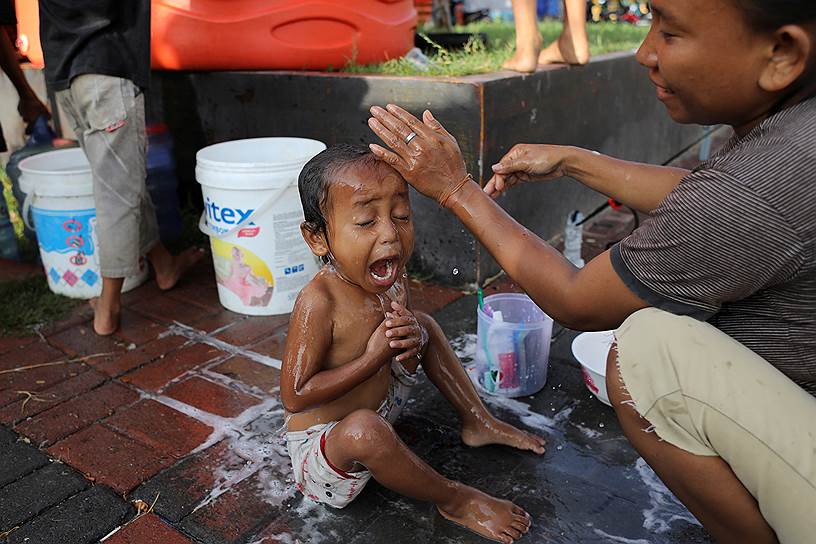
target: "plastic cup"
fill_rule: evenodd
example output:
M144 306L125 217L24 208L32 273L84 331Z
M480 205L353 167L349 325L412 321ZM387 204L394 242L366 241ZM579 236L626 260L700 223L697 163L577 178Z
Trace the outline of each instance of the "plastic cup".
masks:
M544 387L547 377L549 352L553 321L525 294L508 293L488 296L484 300L484 308L477 308L477 330L476 369L477 383L484 392L495 395L510 397L518 397L534 394ZM499 311L503 317L501 321L495 319Z

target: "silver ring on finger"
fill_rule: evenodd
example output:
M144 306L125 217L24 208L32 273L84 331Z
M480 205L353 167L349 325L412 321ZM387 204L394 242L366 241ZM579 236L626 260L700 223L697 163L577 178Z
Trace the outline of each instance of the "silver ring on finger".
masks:
M404 140L404 143L407 144L411 142L417 135L417 133L412 131L412 132L408 134Z

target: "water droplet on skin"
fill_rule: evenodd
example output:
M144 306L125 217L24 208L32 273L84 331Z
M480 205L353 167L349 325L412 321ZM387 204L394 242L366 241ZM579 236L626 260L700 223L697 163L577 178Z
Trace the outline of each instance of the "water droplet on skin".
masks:
M458 268L454 268L452 272L452 273L454 276L459 274L459 270Z

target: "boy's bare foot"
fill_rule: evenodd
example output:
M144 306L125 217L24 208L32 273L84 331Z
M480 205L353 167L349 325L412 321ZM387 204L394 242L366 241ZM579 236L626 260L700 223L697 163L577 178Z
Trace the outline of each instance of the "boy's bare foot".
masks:
M540 437L517 428L492 417L487 420L472 424L464 424L461 433L462 440L467 446L478 447L491 444L498 444L505 445L519 449L532 451L538 454L544 454L546 441Z
M563 63L577 65L585 65L589 60L590 56L589 51L588 40L585 34L581 37L573 37L568 25L565 25L558 39L541 51L538 58L538 64L542 65Z
M120 321L120 307L103 307L98 296L88 300L89 304L94 311L94 319L93 328L97 335L104 336L108 336L114 333L118 329Z
M503 63L502 69L506 70L510 70L523 73L531 73L535 71L539 63L539 53L541 49L541 38L539 37L536 42L528 47L517 47L510 59Z
M449 505L438 505L437 509L443 517L472 531L486 538L499 542L510 544L528 532L531 522L529 514L525 511L511 502L506 500L495 498L468 486L459 483L460 489L453 504Z
M151 263L154 267L157 285L162 290L168 290L173 288L188 269L198 262L204 256L204 251L199 248L189 248L178 255L173 256L166 252L157 258L152 258Z

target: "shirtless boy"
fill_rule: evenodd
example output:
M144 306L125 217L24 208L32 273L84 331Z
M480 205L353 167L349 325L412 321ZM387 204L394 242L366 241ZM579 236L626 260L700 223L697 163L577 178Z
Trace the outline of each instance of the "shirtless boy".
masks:
M511 543L529 530L530 516L518 506L442 476L414 454L395 433L392 425L407 400L419 363L430 380L454 406L462 421L461 439L469 446L502 444L543 454L544 440L494 418L486 409L439 326L429 315L409 311L404 269L413 249L412 213L405 179L365 148L339 144L320 153L305 166L298 181L305 217L301 232L313 253L327 263L300 294L291 317L282 370L281 394L287 413L287 442L298 488L309 498L340 509L353 501L371 477L387 487L406 496L435 503L442 516L494 541Z

